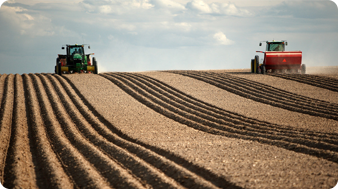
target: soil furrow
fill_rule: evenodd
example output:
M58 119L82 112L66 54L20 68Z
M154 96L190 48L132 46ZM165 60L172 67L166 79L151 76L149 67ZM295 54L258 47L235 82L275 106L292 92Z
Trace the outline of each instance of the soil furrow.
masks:
M265 89L265 87L269 87L273 90L276 90L280 92L284 95L283 91L286 91L288 93L294 94L294 93L298 95L297 98L305 99L308 98L315 100L325 102L328 107L331 105L338 105L338 93L334 91L328 90L323 88L319 88L315 86L306 84L291 80L286 79L279 77L273 77L268 74L266 75L246 73L239 74L237 73L231 73L227 72L227 73L222 72L221 71L222 75L227 74L235 76L237 78L243 78L242 82L250 81L250 83L254 83L256 87L263 85ZM300 98L304 96L306 98Z
M228 114L223 114L216 110L211 107L206 107L202 104L190 98L183 96L182 94L165 87L154 80L150 80L141 76L143 75L122 73L122 74L133 78L145 85L153 90L149 90L145 87L141 87L157 97L183 110L188 110L188 112L191 112L187 107L202 113L201 117L208 119L208 117L203 114L205 114L213 117L208 120L227 125L234 127L251 131L256 131L264 133L273 134L283 135L293 137L297 137L319 141L321 141L333 144L338 144L338 138L335 136L331 138L331 136L327 134L310 132L294 131L290 128L284 129L278 125L262 122L261 124L258 120L253 123L252 121L246 122L250 119L245 119L239 120ZM168 97L168 99L162 97L164 96Z
M338 105L333 103L328 102L310 98L292 93L282 90L278 89L262 84L258 85L251 81L243 78L232 76L229 74L210 73L204 72L191 72L192 74L206 77L210 79L216 79L217 81L225 83L231 87L238 89L254 96L260 96L266 99L273 101L280 102L286 104L290 106L294 106L300 108L316 109L317 111L325 113L332 112L332 114L337 115Z
M149 181L158 180L160 184L158 186L162 183L162 188L170 188L169 182L160 182L161 179L158 173L156 177L152 177L155 173L151 169L145 170L146 167L141 165L140 159L136 159L123 151L121 148L117 148L114 144L110 143L97 133L76 108L74 104L68 102L73 102L62 88L59 83L55 82L55 78L50 78L50 75L49 78L53 85L64 106L64 111L61 107L57 107L58 103L53 103L57 112L59 112L63 115L69 114L69 119L60 118L66 127L63 129L66 130L66 134L73 144L76 144L77 148L83 153L100 172L101 174L105 176L114 187L121 188L142 188L141 182L145 187L149 187L148 183L143 181ZM46 82L44 77L40 76L45 86L48 85L48 94L55 99L56 95L54 91L51 91L51 85ZM137 174L137 176L125 166L132 167ZM76 125L69 124L67 120L72 120ZM142 180L137 177L140 176L148 180ZM116 160L123 161L124 165ZM172 188L179 187L175 185L170 187ZM91 151L90 156L87 154ZM146 173L154 173L148 175ZM62 117L66 116L59 116Z
M10 188L37 188L36 179L32 157L32 154L29 149L30 149L28 131L28 126L26 114L25 97L22 77L16 73L15 77L14 102L14 106L12 126L12 132L10 144L6 161L5 174L5 187Z
M133 142L121 138L114 133L108 129L114 127L109 124L104 124L94 116L95 115L90 114L91 110L86 110L86 106L82 104L79 98L77 99L72 98L74 102L77 106L80 111L98 133L107 139L112 143L117 146L117 151L110 149L109 153L131 170L154 187L157 188L165 188L172 187L176 188L180 186L179 185L167 178L163 177L165 175L172 178L177 182L188 188L195 187L213 188L214 186L210 183L203 181L203 179L176 165L172 162L157 154ZM70 87L66 87L64 82L58 77L61 83L63 83L64 87L67 91L69 96L74 97L74 92L70 92ZM128 150L129 155L124 152L122 152ZM139 162L133 162L135 158ZM149 169L153 166L153 171ZM144 167L142 169L138 169L142 166ZM170 182L170 185L166 184Z
M244 73L246 72L240 73L234 73L230 72L226 73L222 72L224 73L217 73L229 79L234 79L234 81L247 83L253 85L251 86L256 85L257 87L257 81L249 79L245 77L238 77L238 75L241 76L245 76L243 75L249 76L251 75L252 77L251 73ZM261 89L270 91L268 90L276 91L284 95L289 95L293 98L301 99L305 100L309 100L309 98L301 95L297 96L291 96L295 93L281 89L280 89L268 84L259 83L259 85L263 85L265 89ZM329 102L324 100L314 99L310 99L311 100L315 100L328 103L329 104L331 103ZM272 76L270 74L264 76L268 77ZM215 72L211 72L210 75L213 75L214 73Z
M59 113L55 115L51 104L48 99L49 95L46 92L39 78L35 75L30 75L33 81L36 92L37 98L38 98L41 110L41 114L44 115L44 122L45 128L51 143L53 145L54 149L60 158L64 166L64 167L71 176L77 186L81 188L86 187L97 187L101 188L105 187L109 187L109 185L106 181L96 170L74 146L70 143L62 129L57 117L56 117Z
M61 94L63 100L68 102L73 101L74 104L65 105L66 107L71 106L74 108L69 108L79 113L73 112L73 114L77 114L77 118L73 117L74 120L87 120L88 124L78 124L81 131L91 142L97 146L99 146L102 150L121 164L121 166L125 167L138 177L143 179L139 182L151 185L152 187L159 188L177 188L181 187L172 179L164 176L163 172L149 164L141 158L125 149L126 146L134 146L134 148L139 148L139 151L143 154L145 153L145 149L143 149L135 144L125 141L112 132L107 128L108 126L103 124L97 117L92 114L90 109L82 103L80 98L77 95L71 88L71 86L67 85L64 80L57 76L56 76L60 82L63 86L65 92ZM54 81L57 79L48 75L49 79L52 81L54 86L60 85ZM59 88L61 89L61 85ZM102 133L103 135L99 134Z
M223 74L225 73L220 74L203 72L199 72L197 73L202 73L204 75L209 75L209 76L217 78L228 83L232 83L242 87L243 88L258 94L260 94L260 96L263 96L263 94L272 98L276 98L275 94L279 94L278 99L284 99L282 100L293 102L302 105L306 107L314 107L317 109L325 110L330 109L330 111L333 111L337 113L338 105L338 104L332 103L325 101L307 97L279 89L273 87L268 85L262 84L256 85L258 84L254 82L247 79L242 78L234 76L230 74Z
M290 101L293 101L299 104L306 106L314 107L318 108L325 109L325 110L329 108L336 112L337 112L338 104L337 104L323 100L321 100L304 96L276 88L269 85L263 84L262 83L258 84L256 82L243 78L235 76L230 75L232 74L227 74L221 73L222 77L222 78L226 78L231 81L240 85L245 86L251 90L252 90L265 93L267 95L271 95L272 92L272 96L276 93L280 94L280 98L283 99Z
M0 179L1 183L4 183L4 175L6 159L10 141L11 133L12 118L14 102L14 75L11 74L6 77L4 85L3 96L1 104L0 115L0 168Z
M1 106L3 95L4 90L5 86L4 88L5 85L5 81L7 76L7 74L2 74L0 77L0 106Z
M56 76L67 92L69 97L71 97L75 105L97 132L111 142L127 150L131 153L134 154L143 160L160 170L165 174L172 178L177 182L187 188L212 188L216 187L210 183L212 183L219 187L238 188L224 179L224 178L214 174L208 170L192 164L184 159L169 152L134 139L124 134L99 114L86 100L71 82L65 77L68 82L66 83L58 76ZM76 93L82 100L77 99L71 90L71 87L74 89ZM71 86L67 87L68 83ZM86 110L88 106L89 110Z
M322 88L337 92L338 92L338 80L336 79L323 76L312 75L306 74L270 74L271 76L278 77L295 81Z
M151 94L162 100L163 102L171 105L182 110L187 113L187 114L177 111L178 114L185 117L191 117L190 113L196 116L195 120L201 123L208 121L211 121L206 125L222 130L240 134L249 135L257 137L261 137L268 138L276 140L283 140L288 141L293 143L302 144L311 147L328 150L335 151L338 147L337 145L328 144L325 142L320 142L320 138L316 137L317 138L309 137L310 136L301 137L301 133L295 136L285 135L281 132L270 132L265 130L257 129L251 129L250 127L241 125L244 123L238 123L234 124L228 121L224 121L218 117L215 118L215 115L210 111L199 110L195 107L189 107L189 105L183 101L181 101L173 96L167 98L164 91L160 91L160 89L149 89L143 84L136 81L131 78L125 77L130 81L137 84L141 88ZM133 88L138 91L137 87L134 84ZM168 106L172 111L176 111L176 110ZM337 141L331 141L332 143L337 144ZM158 105L162 103L157 101ZM300 137L305 139L299 139ZM156 103L156 99L154 102Z
M29 129L28 131L29 133L31 143L35 148L30 147L32 152L36 155L32 157L35 167L38 187L43 188L61 188L74 187L72 179L67 174L64 170L64 164L59 161L59 157L54 151L46 132L46 128L44 122L44 118L42 113L40 109L40 103L37 96L37 93L34 88L33 83L30 77L26 74L23 75L24 82L24 86L26 97L26 106Z
M194 78L208 83L220 88L236 94L246 98L277 107L297 112L303 113L314 116L317 116L330 119L337 120L338 120L338 114L333 111L326 110L324 111L319 109L313 108L308 108L300 106L295 103L290 102L286 101L278 100L278 94L275 94L277 98L264 97L263 99L260 95L253 92L249 90L246 90L238 86L234 86L233 84L229 83L225 83L224 81L220 81L217 79L213 77L209 77L201 75L202 74L197 74L184 71L179 71L181 72L174 71L173 73L179 74Z
M233 123L238 124L240 123L246 126L255 128L264 129L271 131L283 132L283 134L289 134L292 136L296 136L300 133L304 135L312 136L324 141L334 144L338 139L336 135L329 133L322 133L309 131L273 124L266 122L257 120L250 118L221 109L210 104L208 104L182 92L168 85L153 78L140 74L132 73L134 74L128 73L123 73L136 79L142 82L149 87L159 92L163 95L176 99L176 101L190 107L194 107L196 109L209 113L214 116ZM160 92L163 90L164 92Z
M91 123L87 122L88 115L82 115L80 110L90 112L90 110L82 106L79 108L69 102L76 101L82 101L78 98L74 101L76 94L75 92L72 93L68 87L65 89L61 89L63 88L59 82L55 82L57 81L55 77L51 77L51 75L47 75L50 80L58 93L64 105L69 111L70 115L84 136L95 145L99 148L111 158L115 160L120 166L130 170L131 174L134 174L137 179L140 178L139 182L146 186L150 185L157 188L179 188L179 185L172 180L162 176L161 172L153 168L146 163L141 159L134 155L129 153L124 149L118 146L111 142L107 141L107 139L100 135L98 133L94 128L100 127L100 130L107 130L105 126L100 122L93 115L89 115L90 119L96 119L95 123ZM110 179L122 179L121 176ZM68 96L69 94L74 95L72 99ZM122 182L120 180L116 180L116 183ZM69 93L65 92L66 89Z
M204 120L197 116L184 112L165 103L161 103L157 98L151 96L141 89L137 88L133 89L126 85L132 85L131 83L120 77L116 75L112 76L104 75L103 76L109 79L124 90L142 103L160 113L170 118L179 122L200 130L214 134L218 134L230 137L246 139L247 140L252 140L261 142L266 143L298 152L309 154L324 158L333 161L337 160L337 155L335 152L316 149L299 144L281 140L278 140L278 136L276 136L277 140L275 139L268 139L265 135L265 138L257 137L257 134L247 134L247 132L242 133L235 133L231 131L235 130L233 128L221 129L228 127L225 125L218 125L211 122L207 120ZM310 145L314 145L320 148L321 145L317 146L317 145L313 143ZM211 124L214 127L210 127Z

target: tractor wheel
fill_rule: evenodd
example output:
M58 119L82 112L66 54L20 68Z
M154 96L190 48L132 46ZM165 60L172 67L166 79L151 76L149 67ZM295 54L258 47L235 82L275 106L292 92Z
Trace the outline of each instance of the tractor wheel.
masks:
M255 56L255 60L256 66L255 64L256 69L256 73L259 73L259 56L257 55Z
M61 68L61 63L58 63L58 67L57 65L58 69L58 75L62 76L60 75L62 75Z
M256 60L252 59L251 60L251 73L254 73L254 61Z
M94 74L98 74L98 69L97 62L94 56L93 58L93 65L95 69L94 72Z
M261 68L261 74L266 74L266 69L265 65L262 65Z
M58 57L56 60L55 73L56 74L58 74L58 68L57 70L58 66L59 61L60 62Z
M305 64L302 64L301 69L301 74L305 74L306 72L306 68Z

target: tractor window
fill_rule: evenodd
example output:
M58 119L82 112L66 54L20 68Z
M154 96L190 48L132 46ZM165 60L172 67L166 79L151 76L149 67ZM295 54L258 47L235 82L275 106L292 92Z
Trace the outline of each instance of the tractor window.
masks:
M267 51L284 51L284 44L280 43L269 43L271 44L267 44Z
M70 49L70 53L71 55L76 54L83 54L83 48L81 47L70 47L69 51Z

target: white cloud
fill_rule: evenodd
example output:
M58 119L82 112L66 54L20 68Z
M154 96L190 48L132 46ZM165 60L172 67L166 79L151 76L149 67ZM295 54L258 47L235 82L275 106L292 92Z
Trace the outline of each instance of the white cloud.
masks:
M186 7L190 9L198 11L204 13L212 13L212 10L207 3L206 3L202 0L194 0L191 2L187 3Z
M55 28L52 26L51 21L49 18L43 15L33 14L29 14L27 9L18 7L9 7L5 6L1 8L1 16L5 16L11 19L11 23L9 23L19 31L21 35L28 35L33 37L36 36L51 36L55 34ZM40 27L38 26L42 25L45 27Z
M187 32L191 31L192 25L188 23L184 22L180 22L182 23L175 23L175 25L177 28L178 29L182 31Z
M209 14L216 14L232 16L248 16L252 14L248 11L249 10L239 8L234 5L236 4L230 3L212 3L208 4L206 3L202 0L194 0L192 1L187 3L186 7L191 10L196 11L200 13Z
M103 5L99 7L99 11L102 13L108 14L106 13L111 13L112 11L111 7L108 5Z
M84 0L80 3L84 9L88 12L93 13L97 12L107 14L116 14L120 15L133 11L140 9L141 10L146 10L151 8L155 6L150 3L149 4L149 0L126 0L122 1L118 0L108 0L104 1L88 0Z
M217 42L218 44L225 45L230 45L234 44L234 42L226 37L226 35L222 32L218 32L214 34L213 37Z
M172 1L173 0L150 0L150 3L156 7L159 8L164 8L171 9L184 10L185 8L185 6L180 3Z

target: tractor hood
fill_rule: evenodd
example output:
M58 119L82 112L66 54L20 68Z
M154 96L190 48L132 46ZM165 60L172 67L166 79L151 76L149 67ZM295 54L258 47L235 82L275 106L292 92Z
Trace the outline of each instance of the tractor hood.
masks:
M73 57L74 61L76 59L80 60L78 59L82 60L82 56L79 54L74 54Z

